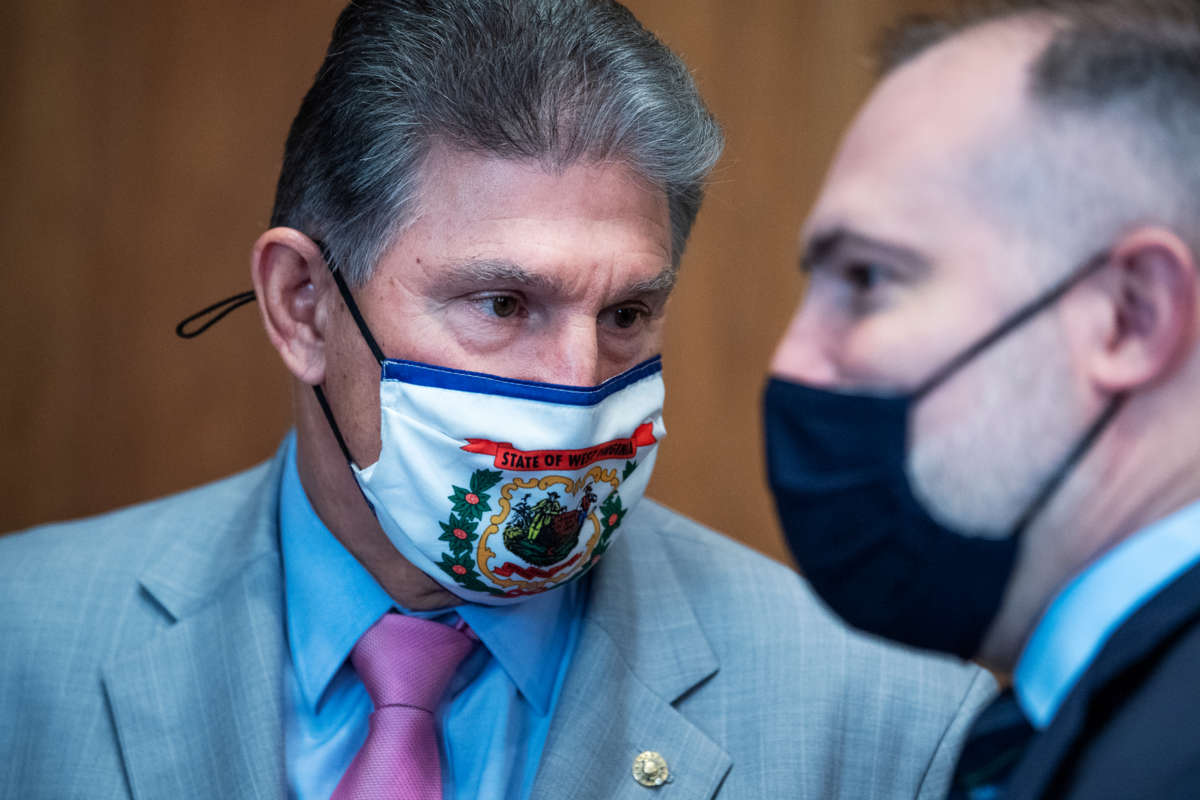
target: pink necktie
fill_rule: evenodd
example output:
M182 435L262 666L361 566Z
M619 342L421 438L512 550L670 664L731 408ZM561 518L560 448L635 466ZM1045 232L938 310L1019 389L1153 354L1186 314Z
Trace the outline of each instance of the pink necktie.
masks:
M332 800L442 800L441 770L434 713L456 668L473 647L473 640L464 632L439 623L388 612L362 635L352 651L351 661L374 703L367 738L333 793Z

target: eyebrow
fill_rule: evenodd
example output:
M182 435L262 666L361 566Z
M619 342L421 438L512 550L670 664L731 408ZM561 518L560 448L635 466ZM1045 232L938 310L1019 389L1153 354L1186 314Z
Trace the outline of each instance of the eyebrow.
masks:
M557 275L549 275L532 272L516 262L500 258L479 258L453 262L447 265L443 278L448 282L499 282L519 284L534 289L562 291L565 285ZM676 284L677 270L669 264L653 277L627 286L623 293L632 294L643 294L669 292Z
M843 227L839 227L816 235L811 238L800 260L800 269L804 272L810 272L818 265L829 260L841 250L852 247L877 251L899 260L909 262L915 266L928 266L930 260L915 249L889 242Z

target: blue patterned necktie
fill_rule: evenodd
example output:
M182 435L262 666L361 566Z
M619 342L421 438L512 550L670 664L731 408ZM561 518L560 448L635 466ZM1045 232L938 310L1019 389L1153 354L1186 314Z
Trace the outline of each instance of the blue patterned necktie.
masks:
M1011 689L1003 691L977 718L968 735L956 767L949 800L998 800L1005 797L1009 777L1036 732L1021 710Z

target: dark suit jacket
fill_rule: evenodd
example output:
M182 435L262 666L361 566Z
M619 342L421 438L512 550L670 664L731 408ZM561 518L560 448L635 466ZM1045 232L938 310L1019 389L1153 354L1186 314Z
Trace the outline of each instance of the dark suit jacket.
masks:
M1174 581L1130 617L1110 638L1046 730L1036 737L1013 773L1007 798L1070 798L1138 800L1163 800L1167 798L1200 798L1200 567L1195 567Z

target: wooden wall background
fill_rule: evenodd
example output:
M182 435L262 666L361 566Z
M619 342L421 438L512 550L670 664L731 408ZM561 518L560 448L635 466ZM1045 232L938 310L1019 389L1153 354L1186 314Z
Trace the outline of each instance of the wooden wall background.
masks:
M267 224L286 129L320 60L342 0L109 0L8 0L0 12L0 363L0 408L5 457L0 461L0 531L103 511L214 479L269 457L290 423L285 374L250 308L239 311L199 341L178 341L171 330L182 315L247 286L250 244ZM942 0L628 0L639 17L688 60L730 141L694 233L673 307L665 352L670 436L662 450L651 495L773 556L786 559L764 483L758 408L766 361L799 295L794 239L839 134L871 83L868 47L884 23L908 12L945 6Z

